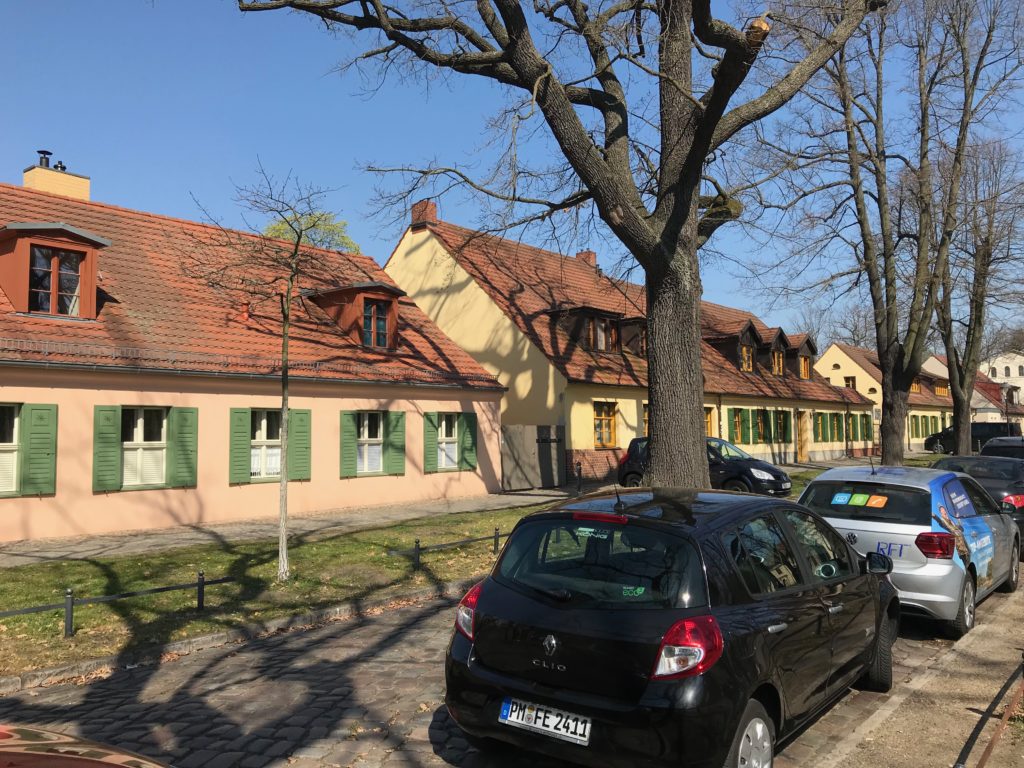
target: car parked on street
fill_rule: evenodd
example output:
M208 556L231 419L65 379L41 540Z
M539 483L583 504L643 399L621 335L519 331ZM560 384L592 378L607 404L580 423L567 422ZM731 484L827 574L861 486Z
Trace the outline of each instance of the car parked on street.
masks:
M489 576L470 590L457 608L455 628L446 655L446 704L453 719L481 750L501 741L577 763L604 768L666 766L696 768L770 765L777 740L793 732L856 683L875 690L888 691L892 680L891 648L898 629L899 600L887 577L893 561L874 552L862 558L821 517L789 501L733 493L679 489L644 489L616 494L598 493L525 517L516 525Z
M1014 508L1011 514L1017 524L1020 534L1024 538L1024 458L1013 458L997 456L953 456L937 460L932 466L933 468L965 473L974 478L997 503L1008 504Z
M0 768L100 768L114 766L124 766L128 768L171 768L166 765L127 751L103 745L66 734L25 726L0 724Z
M1004 436L1021 436L1021 425L1014 422L971 422L971 450L975 450L993 438ZM956 449L953 425L949 425L939 432L930 435L925 438L924 445L925 450L935 453L953 453Z
M1012 593L1018 586L1020 567L1020 533L1007 508L1000 507L969 475L938 469L860 466L829 469L813 480L804 491L799 501L828 520L862 554L877 552L890 556L894 562L892 581L899 591L903 611L943 620L954 637L964 636L975 624L976 603L998 587Z
M787 473L771 464L753 457L724 439L705 437L711 484L712 488L742 492L750 492L774 496L789 496L792 489L792 482ZM640 487L648 465L648 438L642 437L631 440L626 452L620 460L618 471L618 483L626 487Z
M980 453L985 456L1000 456L1012 458L1024 459L1024 438L1018 437L999 437L990 440L984 444Z

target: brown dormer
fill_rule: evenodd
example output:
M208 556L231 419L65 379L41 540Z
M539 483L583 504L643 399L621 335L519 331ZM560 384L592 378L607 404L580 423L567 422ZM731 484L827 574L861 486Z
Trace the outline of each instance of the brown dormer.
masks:
M396 287L384 282L372 281L309 293L308 297L328 315L349 337L354 343L370 348L393 349L397 346L398 298L407 294Z
M620 314L614 313L591 307L573 307L573 308L555 310L552 314L556 322L569 336L573 343L585 349L598 352L621 352Z
M110 245L110 241L71 225L55 222L12 222L0 227L0 286L17 312L59 318L95 319L97 311L97 271L98 251Z
M817 349L815 343L810 337L800 333L792 338L790 347L786 355L786 366L789 373L798 378L805 380L813 379L813 367Z
M764 370L775 376L785 376L786 362L786 354L790 347L790 343L787 336L781 328L772 328L764 336L764 344L758 348L758 361Z

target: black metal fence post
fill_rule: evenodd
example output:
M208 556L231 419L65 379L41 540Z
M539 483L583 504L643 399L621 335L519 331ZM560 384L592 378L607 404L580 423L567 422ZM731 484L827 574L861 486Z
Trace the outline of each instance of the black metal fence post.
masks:
M420 558L421 554L421 550L420 539L415 539L413 554L413 566L414 570L419 570L421 566Z
M499 527L495 527L494 531L493 548L493 553L497 554L499 550L499 546L500 532Z
M65 593L64 606L64 637L69 638L73 637L74 631L74 619L73 615L74 605L74 594L72 588L67 588Z
M582 492L582 463L579 461L577 461L575 466L577 479L577 487L576 492L579 496Z
M205 597L205 574L203 570L200 570L197 575L197 611L204 611Z

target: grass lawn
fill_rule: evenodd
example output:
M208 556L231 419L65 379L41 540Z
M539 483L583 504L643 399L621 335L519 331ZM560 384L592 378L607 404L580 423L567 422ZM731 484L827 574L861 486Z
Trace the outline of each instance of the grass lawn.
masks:
M421 571L413 571L410 560L385 554L390 549L408 549L418 537L422 546L493 534L495 526L507 533L520 518L540 505L507 510L456 514L421 519L387 527L324 537L294 537L289 552L292 580L277 584L277 540L236 543L228 542L115 559L74 560L18 566L0 571L4 584L1 610L62 602L65 588L72 587L77 596L100 596L195 580L197 571L204 570L208 580L231 575L237 582L207 587L205 612L195 610L195 592L188 590L75 607L75 637L63 639L63 611L0 619L0 676L128 652L155 645L353 600L376 601L435 584L471 578L487 571L494 561L490 541L423 555Z

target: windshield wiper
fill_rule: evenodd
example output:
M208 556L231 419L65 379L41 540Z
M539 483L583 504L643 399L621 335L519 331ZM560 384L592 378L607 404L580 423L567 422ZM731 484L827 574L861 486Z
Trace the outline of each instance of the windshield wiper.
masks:
M564 588L553 589L549 589L533 585L527 584L527 586L536 591L560 602L566 602L572 599L573 595L570 591Z

